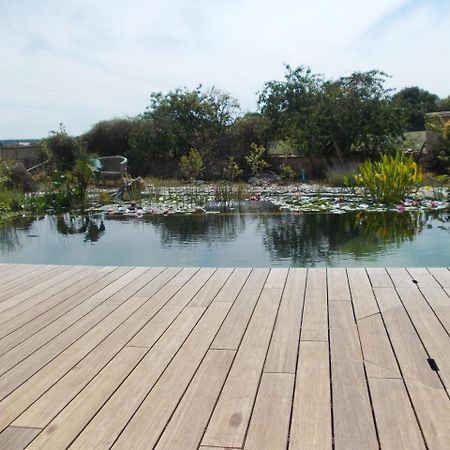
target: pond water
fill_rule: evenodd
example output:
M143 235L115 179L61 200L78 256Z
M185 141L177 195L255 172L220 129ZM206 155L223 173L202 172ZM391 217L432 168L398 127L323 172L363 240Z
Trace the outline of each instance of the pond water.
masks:
M0 262L13 263L172 266L257 266L302 267L325 266L450 266L450 213L404 212L352 212L344 214L314 213L295 214L283 213L267 208L261 210L243 207L225 213L157 216L141 219L113 219L101 214L84 216L47 216L42 219L0 226Z

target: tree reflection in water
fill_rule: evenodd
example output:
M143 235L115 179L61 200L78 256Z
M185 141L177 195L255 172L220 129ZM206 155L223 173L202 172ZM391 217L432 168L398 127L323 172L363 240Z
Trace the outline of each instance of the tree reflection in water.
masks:
M52 216L51 218L56 227L56 229L59 234L66 235L83 234L84 236L83 242L89 242L93 243L97 242L104 233L106 229L103 221L104 220L98 217L86 215L82 216L76 216L71 214L67 214L62 216Z
M245 216L237 212L238 213L214 214L196 214L185 216L179 216L175 215L169 216L154 216L147 221L157 228L160 233L162 246L170 246L175 243L187 244L204 243L211 243L218 240L224 242L234 240L245 228Z
M412 241L416 235L422 231L427 219L425 214L418 212L400 214L396 212L360 212L336 215L332 214L311 214L272 216L261 217L260 226L263 227L264 245L274 259L288 259L292 261L293 265L302 266L323 262L330 264L343 253L348 254L357 259L377 254L394 246L398 246L405 241Z
M29 229L34 219L28 218L21 218L14 222L14 226L10 226L10 224L0 224L0 254L6 256L14 253L18 251L22 246L20 239L20 233L21 231Z

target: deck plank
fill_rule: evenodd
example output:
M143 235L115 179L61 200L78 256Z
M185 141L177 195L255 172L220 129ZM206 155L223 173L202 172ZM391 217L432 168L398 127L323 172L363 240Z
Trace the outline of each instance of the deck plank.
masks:
M443 288L450 288L450 271L446 268L440 268L434 267L436 268L428 268L428 270Z
M366 449L378 449L378 444L364 369L363 362L357 330L353 315L351 303L347 302L329 302L331 365L333 414L335 450Z
M430 306L433 310L445 329L450 336L450 298L448 294L441 288L437 289L431 288L422 288L421 291Z
M426 442L429 448L438 449L446 449L450 440L450 410L448 396L436 372L432 371L427 361L428 356L395 290L390 288L374 288L375 294L402 373L403 378L405 383Z
M251 419L244 447L245 450L285 450L287 446L291 411L291 406L294 383L294 375L289 373L263 373Z
M173 278L150 298L146 300L142 307L134 313L118 327L83 359L82 359L72 368L16 420L15 424L26 426L34 425L42 428L46 426L58 412L76 396L109 361L116 356L119 352L142 327L152 320L170 300L193 276L198 270L189 268L178 273L179 269L169 269L161 274L152 284L157 286L168 279L168 275L177 275ZM160 331L155 340L168 328L174 317L170 317L164 327L161 321L157 322ZM76 354L73 352L67 355L68 361L73 361ZM79 352L85 352L83 347Z
M220 349L237 350L259 297L263 288L263 286L269 273L269 269L254 269L247 279L236 299L231 310L224 323L220 329L211 347L213 349Z
M412 288L403 288L397 289L398 294L408 314L429 356L434 359L440 368L439 374L446 388L450 390L450 337L418 289L414 287Z
M372 287L394 287L393 283L385 268L375 267L366 268L367 273L369 277Z
M331 301L337 300L338 301L344 300L349 301L351 300L350 292L347 278L347 274L345 268L326 268L327 278L328 300Z
M306 287L304 311L304 315L302 323L301 338L302 341L328 341L328 329L327 306L327 290L326 269L308 269L308 275Z
M164 431L156 447L157 450L176 450L195 449L199 445L205 429L223 385L236 352L229 350L209 350L205 358L186 392Z
M60 414L53 420L48 425L31 444L28 449L66 449L79 433L90 421L92 417L96 413L133 369L134 367L144 355L146 351L145 349L133 347L126 347L114 358Z
M369 384L378 431L380 439L380 444L382 449L405 449L403 450L412 449L416 450L425 449L425 444L417 421L403 382L401 379L380 379L370 378ZM392 405L392 407L387 407L387 405Z
M0 434L0 449L11 450L21 450L25 449L30 442L40 433L40 429L27 428L15 427L8 427L4 432Z
M330 381L329 350L328 342L301 341L298 358L298 367L295 388L291 426L290 431L289 450L332 450L332 430Z
M75 301L79 298L80 302L85 300L111 282L123 275L123 270L116 268L111 268L108 272L104 271L100 268L99 273L101 277L96 283L85 288L77 289L80 285L77 283L64 290L64 294L57 293L45 300L35 305L18 315L2 324L0 328L0 334L1 338L13 332L29 322L39 320L40 316L56 307L66 300L65 296L68 295L69 302ZM97 271L92 271L94 279Z
M218 302L208 308L188 338L182 346L149 394L142 403L115 443L113 448L127 450L131 448L143 450L154 447L203 359L216 333L231 307L231 302ZM229 351L225 356L225 365L230 365L232 357ZM189 306L189 308L199 308L196 306Z
M224 446L231 447L242 447L244 440L258 386L275 321L282 292L282 288L264 288L241 344L223 390L220 396L202 441L202 445ZM287 273L285 271L282 276L286 277Z
M372 286L367 273L365 269L361 268L349 268L347 270L355 316L357 320L379 313L379 309L372 290Z
M0 448L151 448L176 450L323 449L377 448L381 450L403 448L448 449L450 441L450 362L450 293L448 268L361 268L339 269L98 267L0 264L0 300L0 397ZM427 358L434 358L440 370L432 370Z
M294 374L297 360L298 345L304 301L304 295L307 273L306 269L290 269L281 301L280 308L274 330L264 368L265 372L289 373Z

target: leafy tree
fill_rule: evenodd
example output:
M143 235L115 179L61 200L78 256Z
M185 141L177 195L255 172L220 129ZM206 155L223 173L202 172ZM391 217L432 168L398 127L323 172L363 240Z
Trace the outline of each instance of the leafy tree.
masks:
M387 75L379 71L357 72L337 80L326 80L321 76L312 73L311 69L302 67L296 69L286 66L285 81L273 81L266 83L259 97L259 106L262 113L271 121L273 138L288 141L293 149L304 155L321 155L331 157L337 157L341 164L354 152L359 152L364 156L371 156L378 152L393 147L393 143L402 136L404 129L404 116L402 107L392 100L389 89L384 87Z
M438 110L441 111L450 111L450 95L447 97L439 100L438 105Z
M51 162L60 170L70 170L74 166L76 159L85 159L85 152L80 143L75 137L68 135L64 126L61 122L60 127L58 131L51 131L49 137L46 138L46 145L50 153Z
M407 111L408 130L413 131L420 131L425 129L425 113L436 111L438 108L439 97L438 96L416 86L413 87L408 87L404 88L394 95L393 99L401 104Z
M319 100L324 79L319 75L313 74L311 69L303 66L293 69L289 65L285 65L286 72L284 81L267 81L259 95L258 104L262 114L270 121L270 135L271 139L289 140L299 152L308 153L314 153L317 149L316 143L317 131L311 121Z
M342 77L335 81L328 81L324 83L319 103L312 120L318 136L318 143L322 148L322 152L336 155L341 165L353 153L359 153L365 157L374 157L381 151L394 151L405 129L405 118L403 108L391 100L390 91L383 86L388 75L374 70L367 72L355 72L347 77Z
M124 118L118 118L99 122L81 137L86 144L87 151L93 154L97 154L101 156L116 155L127 155L129 151L129 139L134 126L134 122L132 119Z
M243 157L249 152L251 144L255 143L259 145L267 146L269 142L270 131L269 129L271 124L268 118L259 113L248 113L243 116L236 119L232 124L227 127L226 132L220 144L220 155L226 154L234 157L243 162Z
M150 100L150 104L145 112L139 118L130 136L130 151L131 167L142 169L150 165L153 158L165 159L178 158L186 153L192 148L197 148L204 159L211 159L217 155L220 141L227 127L234 121L239 106L236 100L226 93L214 88L204 91L200 86L193 90L183 89L177 89L166 94L158 93L152 93Z

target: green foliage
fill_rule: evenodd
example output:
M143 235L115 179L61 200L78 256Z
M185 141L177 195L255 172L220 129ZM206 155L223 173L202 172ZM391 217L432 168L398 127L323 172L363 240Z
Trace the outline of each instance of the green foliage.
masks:
M1 191L8 188L11 183L10 175L10 171L8 166L4 161L0 161L0 191Z
M180 159L180 170L182 177L191 180L195 179L201 176L204 169L204 164L203 159L199 152L193 147L187 155L183 155Z
M281 173L281 177L286 181L292 181L295 177L295 172L292 167L288 164L281 164L280 169Z
M103 205L107 204L111 202L111 197L109 193L105 191L100 191L97 197L97 202Z
M49 137L41 144L43 148L47 148L50 153L51 161L58 170L71 170L77 159L84 159L85 153L82 148L79 141L75 138L67 134L64 126L61 122L59 131L51 131Z
M438 96L420 88L417 86L412 87L405 87L393 96L394 101L397 101L406 109L408 129L410 131L420 131L425 129L425 114L431 112L436 111L438 108L439 97Z
M137 121L130 136L130 150L128 155L131 169L134 173L144 175L151 173L154 160L165 160L179 157L185 154L192 148L197 148L206 157L213 157L218 153L219 143L227 128L233 121L238 109L238 102L228 94L213 88L206 91L199 87L194 90L178 89L171 91L165 95L161 93L152 93L150 100L150 104L146 111Z
M21 211L24 200L24 196L21 192L10 190L0 190L0 214L4 213L13 212Z
M80 199L85 197L86 190L89 184L95 182L95 176L92 168L90 165L88 160L82 159L84 160L77 160L73 169L72 173L76 186Z
M228 180L233 181L237 180L238 179L243 175L243 171L240 167L238 163L236 161L234 157L229 157L227 167L226 165L225 172L226 176Z
M426 126L427 130L433 132L436 138L435 142L428 143L429 151L431 158L430 164L432 169L436 170L436 171L445 173L450 171L450 120L444 120L443 117L438 114L434 114L427 119Z
M256 143L252 143L251 146L249 155L245 156L245 158L249 166L251 173L255 176L259 174L265 170L269 166L268 162L263 158L266 153L266 149L262 146L258 146Z
M316 155L337 157L341 164L355 151L367 156L377 155L381 148L387 149L394 148L405 129L404 111L401 105L391 100L390 91L384 87L387 75L379 71L356 72L346 77L342 77L337 80L326 80L321 76L312 73L311 69L302 67L296 69L286 66L285 82L273 81L266 83L259 97L259 105L264 116L268 118L272 125L272 140L288 141L294 150L303 155Z
M235 185L225 182L220 182L215 185L214 190L214 198L216 202L224 202L237 201L239 202L243 200L247 197L247 191L245 185L241 184Z
M398 151L395 155L382 154L380 160L373 162L369 160L365 161L360 167L360 173L354 177L357 186L363 187L366 193L369 194L372 202L378 204L385 204L392 205L404 200L406 196L418 188L423 180L422 171L414 161L412 155L408 156Z
M127 118L115 118L115 119L98 122L86 133L82 137L82 139L85 143L89 153L102 156L119 155L127 156L129 152L129 139L134 127L135 121Z
M450 111L450 95L445 98L439 100L438 105L438 110L441 111Z

